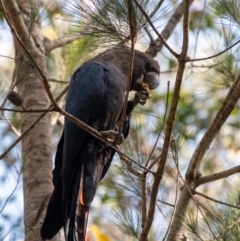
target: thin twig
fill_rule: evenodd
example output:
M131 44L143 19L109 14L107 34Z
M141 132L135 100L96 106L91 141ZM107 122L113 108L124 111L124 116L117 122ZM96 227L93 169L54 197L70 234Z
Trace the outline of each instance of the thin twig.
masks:
M200 17L198 26L196 36L195 40L196 38L195 44L194 51L193 55L195 59L196 51L197 53L197 48L198 44L199 36L201 29L202 26L201 25L204 14L204 12L206 8L206 2L208 1L204 0L204 5L202 10L200 14Z
M150 40L150 45L153 41L154 43L154 40L150 32L146 26L145 25L144 29Z
M6 120L12 132L16 134L18 136L22 135L20 133L12 124L7 118ZM1 109L0 108L0 110L1 110Z
M196 191L194 191L193 194L201 196L207 199L220 204L230 207L238 209L240 209L240 206L238 206L230 204L217 200L206 195Z
M163 239L163 241L167 238L170 228L171 229L174 216L175 216L176 210L176 205L178 197L178 190L179 188L178 177L180 174L179 166L178 155L178 150L176 144L174 149L172 149L173 153L173 158L177 169L176 182L176 192L175 196L173 212L172 212L170 221L168 227L168 228Z
M230 230L231 229L235 226L236 227L237 225L237 230L239 228L240 218L238 219L234 222L233 223L233 224L228 226L224 229L224 233L227 231L225 230ZM220 234L217 234L215 237L219 238L220 236ZM208 240L210 241L217 240L214 238L212 239Z
M181 54L178 60L179 62L178 70L174 87L173 96L169 114L166 125L166 130L163 147L162 152L157 170L154 177L154 181L152 186L152 190L150 198L150 202L147 220L146 224L140 238L140 241L145 241L151 227L153 221L158 190L162 177L168 156L168 152L171 140L173 125L175 121L178 103L179 102L181 85L185 68L185 60L187 55L188 45L188 32L189 10L189 0L184 0L184 10L183 31L184 35L183 39L182 50Z
M27 128L11 145L0 155L0 160L10 151L28 134L31 129L35 127L35 125L49 112L44 112L46 113L43 113L29 126ZM56 98L56 102L58 102L66 92L68 88L68 86L66 86ZM50 104L49 109L53 108L52 104L51 106Z
M192 199L195 203L197 207L197 208L201 214L205 222L208 227L209 230L213 236L216 241L217 239L217 238L209 224L204 214L199 206L197 201L195 200L194 196L195 190L189 188L189 187L186 183L186 182L183 178L180 172L179 175L180 177L184 183L184 187L188 190L188 192L190 195Z
M170 47L162 36L157 30L153 24L151 20L148 15L142 7L138 2L137 0L134 0L135 3L146 19L149 24L157 35L158 37L162 42L164 46L168 49L171 54L177 58L179 58L179 55Z
M5 58L7 58L15 61L16 62L17 62L33 72L39 79L41 79L37 71L33 69L33 68L29 66L25 63L21 61L20 61L17 59L13 57L2 55L0 55L0 57ZM12 84L11 90L12 89L16 86L16 84ZM4 106L3 104L2 106Z
M49 81L49 82L53 82L63 84L69 84L69 81L59 80L58 80L54 78L50 78Z
M132 174L138 177L141 176L142 172L139 171L135 168L133 168L131 160L128 159L130 158L127 158L119 153L121 153L121 151L119 147L118 146L119 151L118 154L120 158L126 165L128 171Z
M119 125L119 136L123 135L122 134L122 130L124 125L124 120L125 122L127 108L129 92L130 92L132 81L133 62L134 60L134 50L136 34L135 31L132 21L132 5L131 0L128 0L128 15L130 27L130 31L131 47L130 65L129 72L129 76L128 83L125 96L123 108L121 117Z
M165 41L170 37L173 31L181 19L184 11L184 0L183 0L176 9L175 11L168 21L167 25L165 27L161 33L162 38L166 40ZM151 43L147 51L145 52L147 53L153 57L157 56L158 51L159 53L164 45L164 42L162 42L162 39L158 37L153 43ZM190 0L190 4L192 4L193 0Z
M156 164L159 159L158 158L149 165L149 168L148 165L150 160L156 147L158 142L164 126L165 124L166 117L167 115L169 100L169 93L170 85L170 81L168 81L167 84L167 95L166 99L165 110L163 120L161 125L160 130L158 134L157 138L150 154L145 165L149 169L150 169Z
M50 87L48 81L48 77L43 72L40 68L38 64L33 57L29 50L30 48L33 53L37 55L38 55L38 50L35 49L34 41L29 35L25 25L24 24L20 14L11 19L7 10L6 9L6 5L8 8L9 12L13 12L16 13L20 12L20 11L16 3L12 0L7 0L3 5L3 11L9 26L11 29L14 35L25 52L34 65L38 72L41 78L40 79L45 90L51 102L54 106L57 106L57 103L56 103L52 94L50 90ZM19 33L14 29L20 29L25 34L18 35ZM25 46L25 43L27 43L27 46L30 46L29 49ZM14 19L14 24L12 24L12 19ZM17 27L15 25L19 26L19 28L15 28Z
M14 109L4 108L0 108L0 111L6 111L13 112L28 113L37 113L50 112L58 110L56 108L48 109L26 109L22 110Z
M169 222L168 217L163 211L160 205L158 204L160 203L156 203L156 205L159 211L165 219L168 223Z
M142 224L142 228L143 230L146 221L147 215L147 204L146 187L146 177L147 173L143 173L143 175L141 175L141 180L140 178L141 182L141 207L142 211L141 213L142 217L142 221L141 226Z
M188 47L189 43L189 14L190 0L185 0L184 3L184 11L183 28L183 36L182 45L182 49L180 57L181 60L182 58L185 62L185 60L187 56Z
M47 113L43 113L30 125L29 125L21 135L0 155L0 160L14 147L26 136L33 127L35 127L35 126L48 112Z
M161 200L157 199L157 201L169 206L174 208L176 206L174 205Z
M214 55L212 55L208 57L193 59L188 58L187 61L188 62L194 62L208 60L219 56L223 54L235 46L240 43L240 39L233 44L228 47L224 50Z
M22 13L21 12L18 5L16 1L12 0L1 0L2 10L5 16L7 23L8 21L9 26L15 35L16 32L14 28L12 27L14 26L17 30L21 30L19 32L19 37L21 40L25 45L30 47L31 51L32 52L37 55L38 55L39 49L41 46L39 46L37 47L35 42L32 36L30 35L28 30L20 13ZM13 26L12 26L12 22L14 22ZM41 49L42 52L45 50Z
M3 211L7 204L9 200L13 195L17 188L20 182L21 172L18 174L17 182L14 188L11 193L6 200L2 207L0 211L0 213Z
M158 3L149 15L149 18L152 19L153 17L160 8L164 1L165 0L160 0Z

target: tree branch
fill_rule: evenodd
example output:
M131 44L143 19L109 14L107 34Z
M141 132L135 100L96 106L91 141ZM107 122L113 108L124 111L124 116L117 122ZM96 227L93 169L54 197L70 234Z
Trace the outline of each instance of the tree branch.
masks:
M178 24L182 17L184 10L184 0L182 2L177 8L169 20L167 24L163 30L161 34L162 38L166 40L165 41L170 37L177 24ZM153 43L151 43L147 51L145 52L147 53L153 57L155 57L156 56L158 52L160 52L163 46L165 45L161 38L158 37ZM190 5L192 4L193 0L190 0Z
M29 47L30 50L33 55L38 55L39 50L44 53L44 50L37 47L34 40L30 34L26 26L22 17L21 12L15 0L2 0L2 9L10 28L14 32L14 36L16 33L15 29L21 30L22 31L18 31L17 35L21 40L24 45Z
M149 18L152 19L154 15L155 15L162 5L164 1L165 0L160 0L158 3L149 15Z
M126 92L123 107L121 117L119 123L119 138L122 134L122 130L124 125L124 120L125 122L127 108L129 92L130 92L132 80L132 74L134 58L134 49L136 38L136 32L133 25L132 20L132 9L131 0L128 0L128 14L130 29L131 50L131 51L128 78L128 80Z
M168 109L169 95L170 81L168 81L167 86L167 95L166 99L165 110L162 123L156 140L151 152L150 153L150 154L146 162L145 167L148 167L150 169L156 164L159 159L158 158L154 161L148 166L150 160L153 154L154 150L155 150L161 134L164 126L165 124L165 122L167 114Z
M78 34L76 35L71 35L62 37L55 40L50 41L49 39L45 38L44 37L44 42L45 50L46 54L47 54L53 50L57 48L62 47L79 39L83 36L85 35L81 34Z
M53 82L63 84L69 84L70 81L59 80L54 78L50 78L49 81L49 82Z
M178 156L178 152L177 148L174 148L174 150L172 150L173 154L173 158L176 165L177 170L176 181L176 190L175 195L174 206L169 223L166 233L163 239L163 241L165 241L171 228L172 228L172 225L174 217L176 214L176 205L178 197L179 187L178 177L182 174L180 174L179 166L178 163L179 165Z
M227 177L240 172L240 165L237 166L224 171L210 175L199 178L195 183L196 186L201 186L199 185L205 184L210 182L219 180L223 178L227 178Z
M18 136L20 136L21 135L17 129L16 130L15 126L13 126L11 122L7 119L6 118L7 124L8 122L9 127L14 134Z
M49 109L54 108L56 108L56 110L74 123L81 128L96 138L102 141L106 144L111 147L119 153L119 149L115 146L111 144L110 143L109 141L105 140L101 133L100 133L93 128L89 126L75 117L63 110L58 106L50 90L48 82L48 77L43 73L34 59L31 54L25 46L12 25L7 11L3 5L5 15L8 20L9 25L13 32L15 36L28 56L31 60L38 71L44 88L45 89L52 104L49 108ZM22 135L0 156L0 159L18 143L34 126L46 113L44 113L38 117L34 123L30 125ZM151 172L151 171L146 168L130 158L126 155L123 152L119 154L123 156L144 169ZM14 9L19 7L14 5ZM8 1L12 3L13 0Z
M41 78L40 79L45 90L51 102L54 106L58 106L50 90L50 87L48 83L48 78L46 74L42 71L37 63L33 57L34 56L38 56L39 54L38 48L35 47L35 43L33 39L29 34L26 26L21 16L20 11L18 6L14 0L2 0L3 4L3 6L4 14L9 25L14 35L25 52L34 65L38 72ZM16 31L20 29L22 31Z
M11 144L0 156L0 160L13 148L27 135L32 128L34 128L34 126L50 111L42 113L29 127L28 125L28 128ZM66 86L56 98L56 102L58 102L66 92L68 88L68 86ZM52 107L53 108L52 104L50 107L49 105L49 111Z
M157 35L158 37L166 48L168 49L171 54L177 58L180 56L167 44L167 43L162 35L160 34L159 33L153 24L151 20L140 4L139 4L137 0L134 0L135 3L146 19L149 24ZM150 54L153 57L157 56L155 54L155 56Z
M144 173L143 174L141 177L141 207L142 211L141 209L142 220L141 225L142 223L142 228L143 230L146 221L147 215L147 204L146 187L146 175L148 174Z
M119 150L118 154L120 158L126 165L128 171L132 174L138 177L142 175L142 172L141 172L136 169L132 167L132 162L128 159L130 158L127 158L123 155L121 155L122 152L121 151L119 146L118 145L118 150Z
M238 206L230 204L217 200L206 195L198 192L196 191L194 191L193 194L201 196L207 199L220 204L230 207L238 209L240 209L240 206Z
M174 205L161 200L157 199L157 201L169 206L174 208L176 206Z
M49 112L56 111L56 109L55 108L49 109L25 109L21 110L15 109L4 108L0 108L0 111L7 111L12 112L27 113L38 113Z
M47 113L42 113L32 124L28 126L26 130L8 147L0 156L0 160L14 147L24 138L35 125L49 112L45 112Z
M59 107L58 106L57 111L60 113L70 120L82 129L89 133L90 134L97 139L102 141L103 142L108 146L115 150L121 157L127 158L129 161L134 163L145 170L151 173L152 173L149 169L145 167L136 161L128 157L127 155L120 151L119 150L118 146L113 145L112 142L105 139L100 132L81 121L77 118L73 116Z
M187 62L194 62L207 60L218 57L219 56L223 54L235 46L240 43L240 39L234 43L222 51L216 54L212 55L208 57L201 58L195 59L187 59Z
M159 158L159 165L156 172L154 176L154 182L153 182L148 213L147 220L143 230L141 234L140 241L144 241L146 240L153 221L159 186L162 179L162 177L166 163L172 134L173 125L175 121L178 103L180 97L180 93L181 85L185 68L185 62L188 46L188 29L189 7L189 0L185 0L184 3L185 8L184 9L184 21L183 28L185 42L183 42L182 50L179 60L178 58L179 64L175 84L173 92L173 97L171 105L169 114L166 125L166 130L163 147L162 152Z
M220 129L227 119L231 113L240 97L239 93L240 91L240 74L239 74L232 85L221 107L213 121L211 125L206 132L199 143L190 161L190 162L186 175L186 180L187 182L191 182L194 178L194 176L197 170L198 170L202 159L216 135L217 135Z
M20 182L21 175L21 171L18 175L17 181L15 186L11 193L8 197L0 210L0 213L2 213L2 212L6 206L9 200L13 195L15 191L16 191L18 186Z

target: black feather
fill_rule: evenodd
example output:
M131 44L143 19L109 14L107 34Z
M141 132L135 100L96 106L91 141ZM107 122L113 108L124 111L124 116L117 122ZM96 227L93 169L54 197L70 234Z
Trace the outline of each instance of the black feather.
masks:
M65 119L64 131L58 146L55 161L55 168L53 172L53 178L54 190L47 209L47 213L41 231L41 235L43 239L51 239L63 226L68 241L76 240L81 241L85 240L86 231L89 209L95 195L98 183L105 175L112 161L115 151L80 128L69 120ZM66 111L79 119L98 131L117 130L123 107L128 80L128 76L130 56L130 49L118 46L101 54L92 60L85 63L79 68L75 72L72 76L66 101ZM137 78L146 74L146 58L151 62L151 71L155 68L157 74L159 71L159 66L155 61L145 54L135 50L132 86L131 90L140 90L142 85L136 84ZM129 100L122 133L125 139L128 135L131 112L137 103Z

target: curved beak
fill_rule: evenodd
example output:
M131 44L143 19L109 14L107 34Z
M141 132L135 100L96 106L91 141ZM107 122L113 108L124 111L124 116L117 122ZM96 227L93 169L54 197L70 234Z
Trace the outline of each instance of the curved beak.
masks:
M154 72L149 72L145 75L144 82L147 83L149 85L149 89L154 89L158 87L160 83L160 78L158 74Z

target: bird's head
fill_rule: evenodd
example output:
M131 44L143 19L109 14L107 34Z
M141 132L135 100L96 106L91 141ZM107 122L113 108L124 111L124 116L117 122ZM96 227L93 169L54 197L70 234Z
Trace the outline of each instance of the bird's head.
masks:
M136 50L134 52L134 59L132 75L131 90L138 91L143 89L143 84L148 84L149 90L157 88L160 83L159 72L160 74L160 67L157 61L156 61L149 55L140 51ZM102 62L106 62L115 66L119 69L124 76L128 79L129 73L131 54L131 49L124 45L118 45L113 48L105 51L94 58L94 60L100 61Z
M152 57L147 54L144 53L137 50L135 50L134 56L134 60L132 77L132 81L131 90L133 90L138 91L142 89L143 84L148 84L149 90L154 89L158 87L160 83L160 79L159 77L160 71L160 67L157 61L155 61Z

